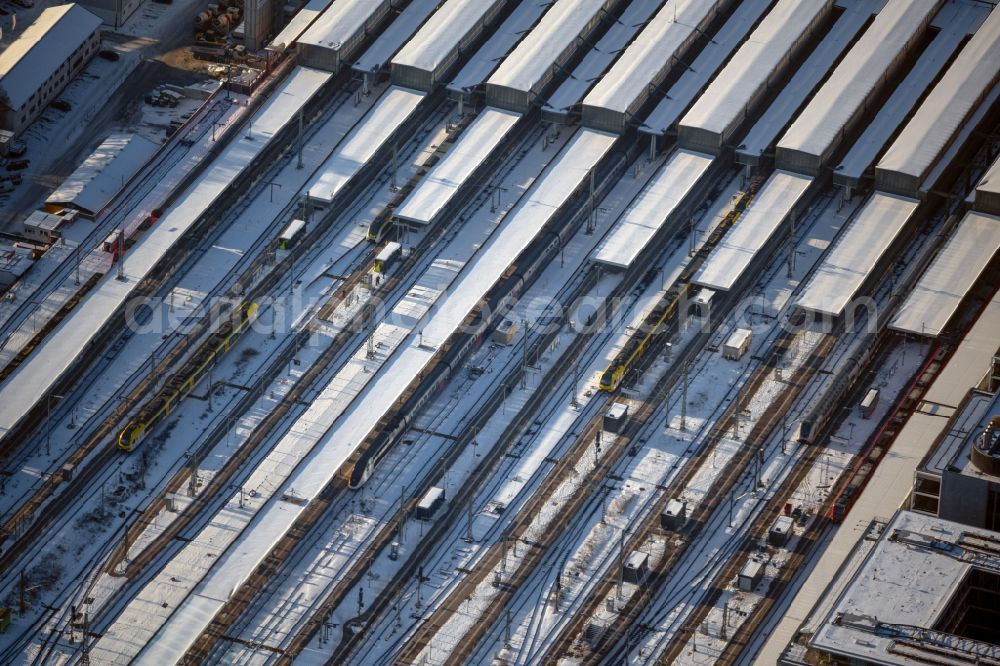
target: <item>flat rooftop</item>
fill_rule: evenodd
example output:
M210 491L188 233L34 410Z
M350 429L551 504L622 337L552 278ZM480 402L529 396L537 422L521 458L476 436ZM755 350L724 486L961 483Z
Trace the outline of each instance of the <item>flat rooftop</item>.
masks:
M908 511L900 511L885 528L877 544L850 581L810 642L811 648L861 663L896 665L926 664L993 663L1000 657L1000 646L987 642L990 632L976 625L979 619L990 623L997 611L983 613L983 609L968 605L961 598L970 585L977 586L977 576L1000 577L1000 534ZM983 595L990 597L997 593L986 591Z

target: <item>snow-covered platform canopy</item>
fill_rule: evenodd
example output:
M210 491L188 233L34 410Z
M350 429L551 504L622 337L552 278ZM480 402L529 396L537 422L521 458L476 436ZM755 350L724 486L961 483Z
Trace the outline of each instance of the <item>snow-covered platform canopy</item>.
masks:
M972 286L1000 248L1000 218L980 213L971 212L966 214L953 234L922 276L890 324L890 328L899 331L934 337L938 336L945 327Z
M990 15L963 48L925 99L876 167L876 185L878 189L913 197L935 185L928 181L928 176L946 149L986 95L1000 79L1000 11L994 8Z
M429 92L440 83L440 77L452 67L462 52L477 39L487 25L493 21L506 4L507 0L449 0L440 6L414 36L391 60L392 81L396 84Z
M724 237L692 280L696 284L719 291L729 291L738 283L757 255L769 241L794 208L796 203L813 181L808 177L784 171L776 171L768 180L735 225Z
M878 110L876 116L853 145L833 174L834 184L857 187L886 145L951 58L969 32L975 30L985 16L985 9L968 4L949 4L944 7L933 22L941 26L940 31L920 55L914 66L888 99Z
M151 157L156 152L158 145L142 136L134 134L117 133L109 135L98 147L46 200L47 204L70 206L79 209L84 215L93 216L102 210Z
M271 139L297 117L298 112L331 77L328 72L297 66L251 119L252 137L243 134L228 144L206 169L202 176L184 191L162 218L141 237L124 258L125 280L117 280L115 274L107 274L41 343L30 357L11 375L0 389L0 441L68 369L118 308L123 305L133 291L154 269L160 261L270 143Z
M621 0L557 0L545 13L539 22L503 61L486 83L486 95L488 104L524 113L528 110L566 61L577 49L580 39L586 37L597 26L604 12L615 7Z
M511 12L500 26L495 29L483 45L473 54L468 57L463 67L447 86L449 91L461 94L479 86L487 79L505 57L521 39L538 21L549 5L533 2L521 2Z
M336 0L327 7L297 39L298 63L334 72L338 71L341 66L350 59L370 33L389 12L391 7L391 0Z
M282 53L294 46L302 34L306 32L312 24L330 5L333 0L309 0L292 18L289 22L266 47L269 52Z
M625 270L632 263L680 205L708 169L714 159L710 156L680 149L675 153L634 199L613 227L595 249L592 256L594 262Z
M648 0L644 2L631 2L616 22L611 26L594 47L590 49L568 77L564 80L543 106L544 116L563 121L577 107L587 92L600 80L601 76L625 48L629 41L633 39L637 32L649 19L657 8L660 0Z
M412 0L363 53L352 63L352 70L365 74L376 73L387 67L391 59L413 36L438 6L440 0Z
M880 9L882 0L871 4L868 0L841 0L837 5L845 5L841 14L827 33L778 93L775 99L746 135L736 149L736 161L742 164L757 165L764 155L772 149L778 137L788 126L796 112L824 77L833 64L855 39L873 12Z
M691 65L670 89L668 95L661 100L639 128L642 133L662 136L673 126L723 64L733 51L744 39L770 5L769 0L746 0L738 4L725 23L702 50Z
M882 256L899 234L919 204L916 200L876 192L856 216L839 235L797 301L797 306L808 311L837 317L842 313L864 284Z
M404 123L424 97L424 93L394 86L386 91L375 105L344 139L320 168L308 187L308 198L314 202L323 205L329 205L347 184L376 154L394 135L397 129Z
M886 4L777 144L776 167L816 176L873 99L880 93L886 82L919 43L942 0L894 0Z
M583 125L620 133L634 115L694 41L703 33L723 3L719 0L673 0L665 4L586 97L583 102Z
M443 159L434 166L395 211L395 218L422 225L431 224L445 208L454 195L477 170L520 118L520 114L509 111L487 108L479 116L462 134Z
M678 127L678 142L681 147L717 155L771 87L776 79L781 78L794 57L809 40L819 24L824 21L832 8L832 0L779 0L681 120Z

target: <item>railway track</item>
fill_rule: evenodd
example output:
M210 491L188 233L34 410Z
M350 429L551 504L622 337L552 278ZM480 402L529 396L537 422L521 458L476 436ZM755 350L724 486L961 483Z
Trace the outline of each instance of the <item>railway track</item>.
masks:
M266 569L255 573L213 621L191 649L186 659L195 662L203 661L219 639L224 637L227 629L245 610L265 586L257 581L265 581L278 573L283 563L294 551L299 541L315 527L319 520L337 497L346 489L337 483L338 479L333 482L305 511L287 537L275 548L262 566ZM431 247L448 231L448 225L437 227L436 233L426 235L418 248L418 252L411 254L411 260L416 261L418 256ZM507 149L512 152L518 142L515 142ZM325 367L325 363L319 362L316 366Z
M292 643L291 649L285 650L286 654L300 649L317 628L317 624L314 620L306 623L305 631L301 632ZM326 601L320 605L320 610L312 615L315 618L320 617L326 613L322 610L336 603L340 595L336 589L331 594L327 596ZM572 226L578 226L582 224L584 218L578 210L573 219ZM379 547L383 546L391 534L391 531L386 531L381 535L383 538L377 542ZM491 399L487 404L492 406L493 409L499 406L499 402ZM457 456L463 446L457 446L453 448L453 454ZM545 344L544 340L536 349L543 349ZM344 580L349 580L354 577L349 575L344 578ZM366 558L358 558L360 562L364 562ZM426 485L429 485L431 479L427 478ZM413 557L408 561L413 562ZM301 635L302 640L299 639Z
M508 532L503 542L494 544L485 555L478 558L474 575L467 575L438 607L409 641L397 660L411 664L463 600L471 594L506 555L507 544L521 542L531 523L521 520ZM522 515L536 515L587 451L601 429L602 415L599 408L606 403L605 393L588 404L588 412L594 404L597 411L590 417L582 433L547 476L541 487L521 511ZM502 601L492 604L486 617L477 622L471 634L463 637L463 645L470 649L476 645L482 635L496 620L510 598L527 579L531 571L561 532L561 526L546 533L546 539L531 541L527 556L521 562L513 576L502 585L498 594ZM635 280L646 274L653 257L651 253L647 258L632 266L605 303L616 302L633 288ZM627 444L616 445L614 450L607 453L613 460L604 462L592 471L591 476L594 480L604 471L613 468L616 461L628 448ZM574 492L564 511L571 516L589 496L586 483L581 486L582 491ZM711 246L722 236L713 233L714 241L708 243L685 273L695 269L699 260L703 261ZM549 377L557 377L568 369L569 365L552 370ZM463 658L468 652L462 651L451 656L452 661ZM667 291L669 300L677 298L677 288ZM438 520L441 525L449 525L453 522L448 517ZM542 388L536 394L545 396L550 389ZM569 364L578 352L573 356L567 355L563 357ZM669 325L660 334L667 334L671 330ZM634 367L633 378L639 373L639 367ZM464 506L464 502L456 501L455 506ZM606 320L612 315L605 311ZM648 354L647 361L656 355ZM676 326L676 319L672 320L671 325Z
M14 536L15 541L5 547L6 558L0 568L0 575L6 575L11 564L43 534L47 525L51 524L119 454L112 442L113 436L126 417L152 390L160 377L168 376L175 367L192 355L203 341L210 338L223 307L217 307L215 316L204 317L193 330L179 336L175 344L164 343L168 350L156 356L156 363L147 373L143 368L135 374L143 374L112 411L94 426L85 425L83 429L92 428L80 446L61 462L61 469L74 469L71 480L61 473L52 474L36 490L0 527L0 544ZM245 270L244 275L255 276L267 269L269 259L265 253L258 255ZM176 264L154 285L139 287L147 296L166 283L178 268ZM115 325L121 317L115 316L106 325L99 338L116 335L119 330ZM260 285L274 285L281 279L281 271L274 271ZM288 146L280 140L278 145L268 148L271 154L280 154ZM271 160L263 160L258 171L270 168ZM192 232L195 236L206 233L203 225ZM78 364L74 376L79 377L86 370ZM244 286L237 278L235 288L243 290Z

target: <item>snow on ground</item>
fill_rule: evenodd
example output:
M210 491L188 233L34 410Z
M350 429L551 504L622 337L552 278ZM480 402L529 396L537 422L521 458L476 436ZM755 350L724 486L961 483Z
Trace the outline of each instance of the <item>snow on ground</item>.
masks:
M802 509L802 519L796 521L790 541L783 548L768 547L760 551L757 557L767 563L761 582L750 591L739 590L736 579L729 582L696 634L689 639L679 656L677 663L704 666L714 663L728 644L730 638L748 618L788 563L790 553L813 528L819 506L828 498L830 490L850 464L853 458L874 433L923 361L923 354L905 350L906 343L902 343L891 352L876 374L872 386L879 389L882 396L874 413L865 420L857 411L840 425L791 496L792 509ZM646 643L634 655L638 664L651 663L655 652L653 643ZM763 476L770 478L780 460L776 457Z
M303 156L306 168L298 170L294 159L288 157L272 181L286 184L272 196L266 187L260 186L241 209L233 211L233 221L188 273L181 276L159 312L167 329L177 330L194 304L213 289L213 285L228 279L224 267L235 265L260 238L263 245L270 245L270 236L259 236L265 231L276 226L275 215L287 210L295 200L295 194L327 156L349 125L351 116L356 119L365 109L354 109L350 112L333 114L308 140ZM94 413L99 413L119 388L147 368L150 349L159 345L164 329L156 325L134 334L120 351L113 365L109 363L88 387L88 402L68 417L79 421ZM330 287L330 278L318 278L331 270L345 253L364 241L364 225L349 225L343 234L332 236L328 251L317 247L316 266L305 263L296 269L303 277L298 299L291 299L289 319L295 319L303 308L315 305L315 299ZM186 429L172 430L176 423L164 426L161 435L172 432L167 445L160 455L154 457L147 475L162 480L170 470L183 466L182 454L198 437ZM64 451L71 451L79 442L72 439L73 432L65 421L53 427L52 450L57 457ZM205 425L197 415L199 408L184 406L196 415L188 417L200 433ZM149 500L141 492L133 496L129 490L129 506L140 506ZM24 467L29 481L38 476L30 473L39 467L30 462ZM387 186L382 194L382 203L373 202L373 207L382 207L391 195ZM77 542L70 529L66 535L66 543L75 548ZM88 510L85 505L76 514L67 518L67 525ZM367 215L369 211L363 202L354 215ZM272 321L266 311L261 313L262 321ZM267 351L267 342L258 342L260 350ZM260 359L264 360L269 355L261 352ZM66 433L57 439L54 433Z
M718 329L689 372L684 429L680 417L683 392L676 388L666 403L663 416L667 427L662 436L662 444L655 442L645 447L663 447L679 456L680 463L664 471L664 478L658 483L666 484L691 457L714 427L718 417L737 394L759 361L753 360L771 345L780 327L776 325L794 287L791 283L819 258L820 252L846 217L847 212L834 210L832 204L820 207L801 228L795 247L811 248L797 255L796 270L790 279L782 268L780 254L758 293L737 304L731 316ZM752 397L748 408L737 420L736 427L701 464L682 496L688 503L690 512L704 497L718 473L745 443L744 436L753 426L753 422L782 391L786 385L772 375ZM781 369L782 377L789 378L804 362L823 336L807 330L783 357L776 359L775 367ZM752 327L754 334L749 352L738 362L723 359L717 350L736 326ZM614 563L614 557L595 558L595 570L580 578L587 583L578 590L568 587L562 592L571 608ZM577 552L591 553L600 546L601 540L592 527L588 537L577 542ZM559 624L545 627L518 626L518 632L524 631L526 635L554 636ZM629 491L623 487L609 501L624 502ZM529 660L541 653L526 654L521 652L518 657ZM595 622L606 622L607 617L595 617ZM545 640L537 645L531 645L544 650ZM638 455L643 456L648 449L643 448Z
M306 492L287 485L302 459L311 453L312 447L379 371L383 363L393 357L396 346L411 334L413 328L432 307L438 295L443 294L461 267L482 243L482 228L466 225L451 246L453 250L439 253L425 274L374 332L377 352L373 358L369 358L364 346L357 350L352 361L341 369L286 437L265 458L242 486L249 490L250 498L237 493L201 535L179 553L109 629L98 648L110 659L117 659L132 650L128 638L141 626L147 634L164 621L170 631L174 607L204 604L219 597L209 589L216 583L207 576L215 558L206 561L202 553L207 551L228 560L239 561L254 557L262 542L241 538L243 530L262 509L275 512L285 505L269 501L280 490L286 495ZM168 611L150 618L148 594L157 598L164 593L164 585L156 580L177 577L183 573L184 585L165 584L172 594ZM186 594L195 587L203 591L191 598ZM225 570L244 571L244 565L225 567ZM280 521L279 527L287 528L290 520ZM454 255L462 252L465 247L466 260ZM272 534L269 539L277 539L281 534ZM188 618L182 608L180 618ZM240 585L238 581L222 585ZM150 646L155 650L160 643Z
M465 530L457 530L453 547L445 545L446 550L453 549L449 571L455 566L470 570L485 551L487 546L499 537L500 529L530 497L543 476L540 472L549 459L563 455L553 449L560 443L560 451L569 443L561 435L580 426L575 424L592 416L588 407L600 374L627 338L628 326L635 326L662 295L658 282L654 281L647 290L638 297L629 310L621 312L612 330L615 334L602 345L595 358L581 368L582 383L587 387L582 398L577 394L582 407L574 408L566 400L546 421L536 438L530 438L531 448L523 448L523 443L516 445L517 459L512 467L489 485L489 491L479 498L473 530L476 545L471 548L460 540ZM687 256L687 242L685 238L670 260L664 266L668 286L680 271ZM706 229L699 230L706 235L725 214L720 209L731 202L729 196L722 198L725 203L706 212ZM436 589L427 603L437 604L451 588L453 581L445 577L435 583ZM552 495L556 500L554 511L573 494L577 486L565 485ZM477 438L480 444L491 435L498 436L502 430L493 426L493 422L501 420L495 417ZM598 294L606 295L612 290L605 277L592 292L590 299L596 299ZM627 198L618 193L622 205L612 206L614 220L638 189L634 189ZM476 616L476 607L469 601L469 617L464 617L459 621L465 628ZM581 459L581 469L590 473L593 449ZM653 173L651 169L641 178L642 168L632 173L639 186ZM554 395L567 395L571 382L568 377ZM547 504L541 522L552 520L556 514L549 514L550 508ZM519 409L527 399L526 395L520 400L514 398L513 411ZM499 507L503 507L504 520L498 523L496 513ZM585 475L582 471L575 483L581 483ZM465 631L459 629L448 641ZM357 609L344 608L344 612L353 612ZM477 591L478 602L485 603ZM438 559L447 559L447 555L438 555ZM514 397L525 392L516 390Z

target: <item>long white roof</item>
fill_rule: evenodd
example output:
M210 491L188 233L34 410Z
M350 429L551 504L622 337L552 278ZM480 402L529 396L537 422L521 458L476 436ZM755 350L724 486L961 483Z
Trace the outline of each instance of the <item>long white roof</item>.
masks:
M873 163L890 138L952 56L967 34L967 22L980 14L981 9L968 5L948 5L942 12L952 8L951 19L944 23L940 31L919 57L915 65L878 111L875 117L852 147L835 171L837 178L860 179L862 175Z
M350 132L320 168L308 187L308 198L327 204L331 202L341 190L374 155L405 121L424 97L424 93L393 85L384 93L376 104Z
M797 302L798 307L814 312L837 316L843 312L872 271L882 255L898 235L917 207L918 201L908 198L876 192L857 215L839 235L820 266L815 271Z
M780 170L772 175L734 226L712 252L692 281L697 284L716 290L728 291L738 282L757 254L765 245L778 229L780 225L812 182L812 178Z
M414 34L438 6L440 0L412 0L396 18L382 32L365 52L359 56L352 66L353 70L361 72L375 72L383 68L398 51L411 39Z
M880 9L878 3L886 0L875 0L874 6L867 0L858 0L847 4L843 12L820 43L796 71L788 83L782 87L776 98L745 137L737 150L737 154L758 158L775 140L791 119L804 100L823 78L832 64L848 46L865 24L872 11Z
M586 106L598 107L622 113L643 93L664 67L668 67L673 56L702 22L719 4L720 0L671 0L666 3L587 96L582 103Z
M739 3L725 23L702 50L691 65L691 69L686 69L676 83L670 88L668 96L659 102L640 128L641 132L659 135L663 135L701 91L723 63L768 8L770 4L770 0L745 0Z
M876 169L901 173L918 178L923 177L931 168L980 99L1000 78L1000 10L994 8L990 15L957 56L941 79L928 95L878 164Z
M362 30L370 17L378 11L381 6L385 4L385 0L336 0L325 10L299 38L297 42L335 50L338 50Z
M293 46L298 39L312 24L319 15L330 6L332 0L309 0L292 18L289 22L270 43L267 48L276 51L283 51Z
M937 337L948 322L964 297L990 261L1000 248L1000 217L970 211L963 219L958 227L923 275L892 321L890 327L896 330Z
M54 204L69 204L91 213L96 213L102 210L123 187L123 183L129 180L152 157L159 145L137 134L114 133L107 137L88 158L47 198L46 202Z
M0 52L0 95L12 109L20 109L31 97L70 56L81 45L101 26L102 20L80 5L73 3L46 8L38 17L17 39Z
M392 60L392 65L402 65L434 73L440 65L478 23L491 12L493 8L500 0L447 0L430 18L396 55Z
M939 6L941 0L889 0L868 28L858 40L778 143L779 149L792 150L814 156L822 156L837 139L845 126L867 99L888 68Z
M633 201L594 251L592 257L595 262L620 268L627 268L645 247L707 170L714 159L710 156L687 150L678 150L650 181Z
M409 221L426 224L434 220L458 190L490 154L521 116L513 112L487 107L465 131L441 161L436 164L426 176L395 211L395 216Z
M496 69L498 65L540 18L548 6L540 2L520 2L474 55L470 56L463 67L448 86L449 90L461 92L479 85Z
M986 539L996 538L994 532L909 511L900 511L885 529L874 548L840 594L811 639L811 644L821 650L844 656L852 663L911 665L934 663L946 664L975 663L978 659L961 648L976 644L958 636L954 636L952 646L923 650L920 641L903 641L891 631L875 631L876 622L897 624L932 630L945 612L947 603L960 593L960 587L979 560L987 565L993 557L967 558L961 556L962 549L956 546L964 534L981 535ZM915 546L895 537L900 532L908 532L926 545ZM888 493L882 510L893 510L898 505L895 493ZM912 483L908 468L904 468L899 474ZM851 524L863 519L851 513ZM856 530L850 535L857 541L861 530ZM942 657L950 654L963 654L956 658ZM899 649L901 645L913 645L907 649ZM937 421L948 421L938 416Z
M778 67L816 19L830 8L831 0L779 0L697 101L680 122L680 126L688 126L719 134L731 127L735 120L745 114L747 104L768 81Z
M634 0L625 9L619 18L586 54L570 75L560 85L545 104L544 110L557 113L565 113L579 102L626 46L661 3L661 0Z
M504 60L486 83L522 91L533 91L535 87L548 73L560 54L577 39L587 25L602 9L605 0L558 0L546 12L539 22Z
M463 267L436 261L420 280L429 283L428 289L408 297L420 308L396 319L419 329L396 325L404 337L374 377L361 386L328 385L267 458L271 470L278 470L283 483L276 489L265 471L257 468L245 487L263 487L270 498L248 525L243 510L238 508L238 493L184 549L213 555L195 559L195 575L202 577L178 609L147 608L144 600L135 599L126 610L130 618L150 613L163 625L153 640L147 640L136 662L144 665L176 662L236 590L240 587L311 502L332 479L362 441L393 406L411 381L427 367L443 343L451 336L522 251L541 233L542 228L584 180L589 171L613 145L615 136L581 130L533 186L527 197L507 215L483 246ZM294 491L297 502L276 501L279 491ZM348 406L341 397L346 391L355 399ZM184 573L184 584L189 584L191 573ZM361 348L355 355L366 356ZM177 557L167 567L176 566Z
M216 199L261 153L275 134L296 117L299 110L330 77L330 73L303 67L297 67L276 92L254 115L252 122L252 139L242 135L228 144L197 181L186 190L160 220L141 236L124 258L126 281L117 280L115 274L107 274L42 342L34 352L0 387L0 440L51 387L89 343L112 314L120 307L160 260L182 237Z

